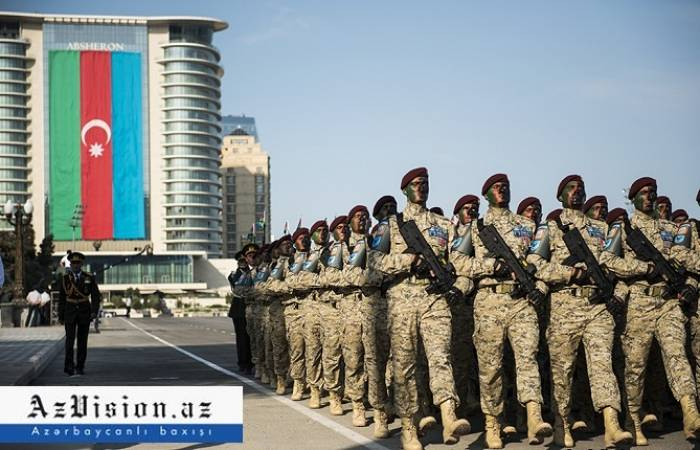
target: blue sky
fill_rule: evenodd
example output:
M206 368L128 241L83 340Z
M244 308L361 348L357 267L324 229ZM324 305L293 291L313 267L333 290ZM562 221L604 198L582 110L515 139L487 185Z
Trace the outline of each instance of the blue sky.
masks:
M532 194L542 199L545 213L556 206L556 185L566 174L577 173L585 178L588 195L607 194L612 207L623 205L622 190L640 175L657 177L660 192L697 217L700 213L694 199L700 184L700 3L695 1L477 2L460 1L414 2L255 1L247 2L186 1L55 2L3 0L2 10L66 13L141 15L203 15L227 20L229 29L214 36L226 72L222 86L223 113L255 116L262 144L272 157L272 232L279 235L286 219L294 226L301 215L306 226L316 219L343 214L359 202L371 207L380 195L393 194L403 202L398 184L405 171L421 165L429 167L431 184L430 206L438 205L450 212L457 198L466 193L479 194L484 179L498 171L510 175L514 210L521 199Z

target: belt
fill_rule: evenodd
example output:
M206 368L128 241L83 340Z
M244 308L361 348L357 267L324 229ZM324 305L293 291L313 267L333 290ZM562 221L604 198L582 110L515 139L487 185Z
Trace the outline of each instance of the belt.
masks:
M494 285L481 287L478 289L487 291L492 293L503 294L510 294L516 291L518 285L514 284L500 284L498 285Z
M630 291L633 293L642 294L653 297L661 297L666 292L667 288L665 285L657 285L653 286L633 286Z
M72 303L77 304L86 302L90 301L86 298L82 299L78 299L68 298L66 300L68 303Z
M557 291L558 292L562 292L567 293L576 297L585 298L590 298L598 292L598 287L592 286L585 286L583 287L576 287L564 288Z

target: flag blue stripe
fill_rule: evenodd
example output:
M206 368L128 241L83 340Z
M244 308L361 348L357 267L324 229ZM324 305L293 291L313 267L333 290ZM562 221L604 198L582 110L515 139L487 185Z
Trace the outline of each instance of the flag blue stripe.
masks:
M145 239L143 152L141 66L140 53L112 52L112 119L113 153L113 222L115 239Z

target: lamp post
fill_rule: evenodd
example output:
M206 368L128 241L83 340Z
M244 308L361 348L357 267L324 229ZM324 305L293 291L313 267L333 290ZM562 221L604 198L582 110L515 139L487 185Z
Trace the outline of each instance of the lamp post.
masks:
M9 223L15 227L16 244L15 271L14 290L15 304L18 305L22 304L24 300L24 247L24 229L31 221L33 210L33 204L29 198L24 205L8 200L4 207L4 214Z

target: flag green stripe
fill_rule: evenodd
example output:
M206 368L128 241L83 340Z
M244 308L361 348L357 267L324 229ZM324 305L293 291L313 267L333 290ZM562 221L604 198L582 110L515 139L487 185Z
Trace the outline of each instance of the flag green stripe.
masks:
M71 221L75 206L81 203L80 144L80 116L79 51L51 51L49 55L49 90L50 170L50 192L49 197L50 219L50 229L56 240L71 240L73 235ZM75 230L75 239L81 238L81 230L79 226Z

